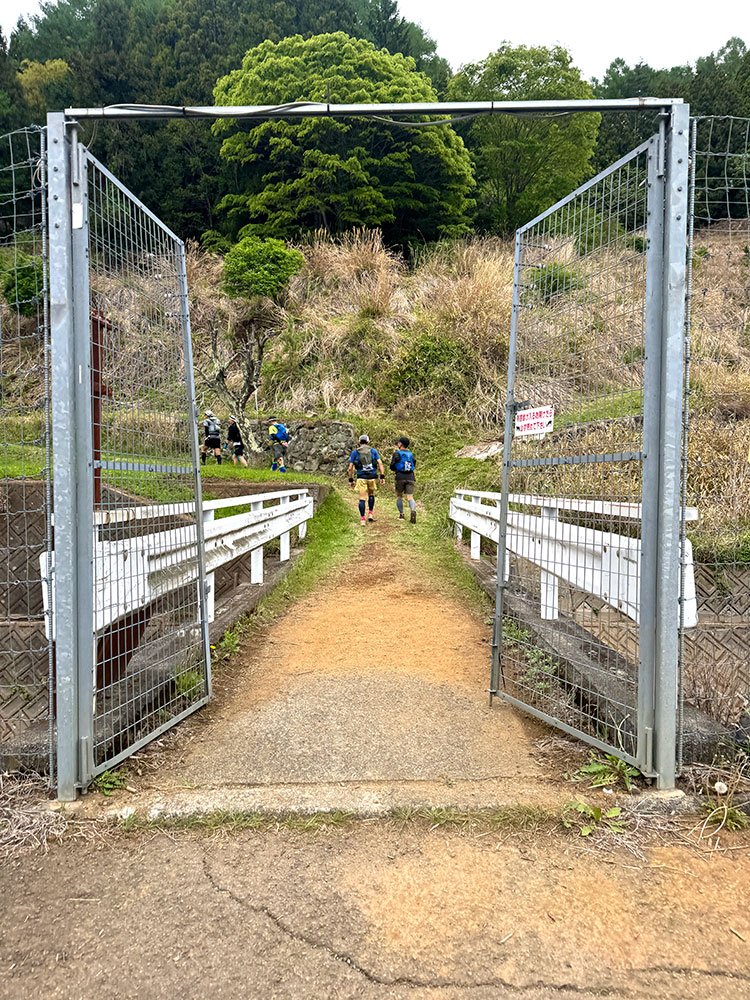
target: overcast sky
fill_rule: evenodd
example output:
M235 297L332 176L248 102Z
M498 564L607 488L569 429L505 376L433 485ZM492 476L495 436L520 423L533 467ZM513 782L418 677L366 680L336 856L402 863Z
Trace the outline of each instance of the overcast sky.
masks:
M700 5L681 0L635 0L619 5L598 0L534 0L533 4L518 0L456 0L399 0L400 10L405 17L419 22L436 39L440 53L456 68L463 63L481 59L505 40L513 44L563 45L571 51L575 62L587 77L600 76L613 59L621 55L630 65L642 59L654 66L661 67L690 62L717 49L733 35L740 35L750 46L750 0L704 0ZM0 0L0 23L7 38L19 15L38 11L36 0Z

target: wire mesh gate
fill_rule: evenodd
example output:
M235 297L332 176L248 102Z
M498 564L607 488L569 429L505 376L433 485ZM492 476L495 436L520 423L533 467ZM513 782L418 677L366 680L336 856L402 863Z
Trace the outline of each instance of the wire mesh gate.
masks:
M49 120L52 263L50 275L54 388L54 613L57 690L59 794L62 798L204 704L210 695L210 672L197 433L184 245L76 140L76 130L55 114Z
M40 557L52 551L50 357L50 342L47 303L47 206L46 133L40 128L26 128L0 137L0 771L18 769L48 772L54 785L53 651L46 627L45 605L49 605L49 583L41 576Z
M517 232L498 557L497 602L491 692L657 777L666 786L674 781L675 755L679 539L679 474L682 366L687 126L681 117Z
M697 605L697 619L681 622L681 685L686 720L697 709L716 725L716 741L729 746L733 739L746 744L750 733L750 495L750 340L748 336L748 304L750 300L750 118L708 115L691 120L691 195L688 264L689 303L683 483L685 504L694 505L700 517L684 523L686 554L692 555ZM681 727L684 758L688 765L702 749L686 725ZM692 568L688 557L683 562L683 579Z

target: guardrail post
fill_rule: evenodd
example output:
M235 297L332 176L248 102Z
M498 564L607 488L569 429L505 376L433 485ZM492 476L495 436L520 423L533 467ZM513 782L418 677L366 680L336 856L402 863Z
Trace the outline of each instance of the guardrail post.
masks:
M253 584L262 584L264 580L264 552L263 545L251 551L250 557L250 582ZM263 505L262 501L250 503L251 511L263 510Z
M280 536L280 562L288 561L290 557L290 531L285 531ZM280 504L283 506L289 504L290 500L289 495L280 497Z
M306 537L307 533L307 521L303 521L298 527L298 540L301 541ZM298 499L304 496L306 500L309 499L313 499L307 497L306 491L304 493L298 494L294 499Z
M454 534L455 540L462 544L463 541L463 527L457 517L454 521ZM451 499L450 503L452 509L453 501L458 498L458 494L454 492L454 495Z
M541 591L541 600L540 614L541 620L558 620L558 590L559 584L558 577L553 573L542 570L540 575ZM540 515L551 523L558 523L558 508L542 506Z
M475 561L481 560L481 533L472 530L470 533L470 558ZM481 497L470 497L470 503L481 506Z

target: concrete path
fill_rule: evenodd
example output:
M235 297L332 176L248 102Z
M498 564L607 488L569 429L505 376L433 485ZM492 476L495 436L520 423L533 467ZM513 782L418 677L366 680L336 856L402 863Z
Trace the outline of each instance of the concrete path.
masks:
M366 537L351 562L306 599L295 605L267 633L246 641L226 677L218 677L216 705L192 723L186 752L172 755L131 805L151 809L180 810L225 808L299 810L344 809L361 814L376 814L396 805L490 805L555 801L561 791L534 753L543 729L498 701L490 710L487 697L491 635L489 621L447 582L425 568L416 548L396 544L396 534L418 531L381 506L377 522L362 529Z
M746 905L750 860L746 851L703 853L681 847L656 848L645 863L628 854L584 853L576 839L547 831L429 829L427 825L368 820L337 828L297 831L284 829L207 835L184 831L104 834L93 843L70 842L42 857L31 855L0 873L4 931L0 937L0 1000L375 1000L572 1000L581 996L647 1000L745 1000L750 990L750 920Z

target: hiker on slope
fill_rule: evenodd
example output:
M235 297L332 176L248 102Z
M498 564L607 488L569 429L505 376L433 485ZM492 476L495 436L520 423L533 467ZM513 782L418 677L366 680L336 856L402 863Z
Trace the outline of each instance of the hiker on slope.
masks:
M355 478L359 495L359 509L362 526L366 523L366 505L368 510L367 520L374 521L373 513L375 504L377 481L379 474L381 483L385 483L385 469L379 454L375 448L371 447L368 435L364 434L360 436L358 447L350 454L348 469L349 484L354 488Z
M237 465L238 463L245 467L249 464L244 456L244 444L240 429L234 416L230 416L228 421L227 436L227 440L233 449L232 458L233 464Z
M204 436L204 442L200 449L201 453L201 463L206 465L207 454L209 450L213 451L217 464L221 464L222 460L221 447L221 425L219 420L211 410L207 409L204 414L205 418L203 422Z
M288 455L288 448L290 437L289 433L285 425L280 421L276 420L272 420L269 426L268 431L269 441L272 453L272 463L271 467L272 471L278 471L282 473L286 473L286 458Z
M413 453L409 448L410 440L407 436L402 435L397 439L396 448L390 462L390 469L395 473L396 503L400 519L404 519L404 510L403 497L406 495L410 510L410 520L412 524L416 523L416 504L414 499L415 483L415 472L416 460Z

